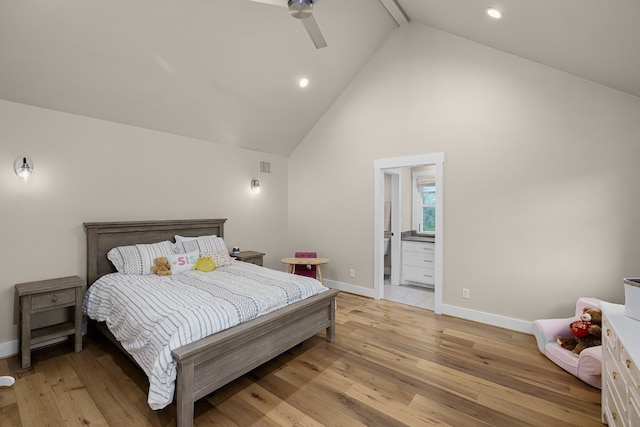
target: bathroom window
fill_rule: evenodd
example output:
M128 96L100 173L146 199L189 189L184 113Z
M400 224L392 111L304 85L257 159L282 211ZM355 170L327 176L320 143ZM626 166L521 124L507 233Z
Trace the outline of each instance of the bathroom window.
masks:
M435 176L428 172L414 172L412 176L414 192L413 203L413 219L414 229L419 233L435 233L436 190L435 183Z
M435 203L435 185L421 186L422 204L421 209L422 215L421 222L419 225L419 231L424 232L435 232L435 212L436 208Z

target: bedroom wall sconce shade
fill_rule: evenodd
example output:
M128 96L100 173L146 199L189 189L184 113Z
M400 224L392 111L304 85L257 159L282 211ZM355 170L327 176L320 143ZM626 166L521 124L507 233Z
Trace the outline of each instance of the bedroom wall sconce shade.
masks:
M26 182L33 172L33 162L29 158L25 157L19 157L14 164L14 169L16 174Z
M260 189L260 184L259 180L255 179L254 178L251 182L250 187L252 192L257 193L259 193L261 188Z

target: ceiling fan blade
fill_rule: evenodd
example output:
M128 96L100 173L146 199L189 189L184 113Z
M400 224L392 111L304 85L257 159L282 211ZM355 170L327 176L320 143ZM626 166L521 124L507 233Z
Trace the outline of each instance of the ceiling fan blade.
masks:
M318 49L328 46L316 21L313 16L309 17L301 20L303 25L313 42L317 50Z
M250 0L250 1L272 5L287 7L288 7L288 0Z

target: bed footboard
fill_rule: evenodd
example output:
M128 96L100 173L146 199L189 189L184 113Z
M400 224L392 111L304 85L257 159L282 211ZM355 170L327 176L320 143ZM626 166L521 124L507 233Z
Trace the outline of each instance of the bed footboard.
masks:
M335 309L337 290L329 290L289 306L172 351L173 356L177 363L176 395L177 415L177 427L193 426L194 402L325 329L328 341L333 342L335 338Z

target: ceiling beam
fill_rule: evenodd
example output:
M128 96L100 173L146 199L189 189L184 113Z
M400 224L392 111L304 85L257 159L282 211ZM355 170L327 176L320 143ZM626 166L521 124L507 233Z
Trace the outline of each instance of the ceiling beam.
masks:
M385 8L397 23L399 26L403 26L409 24L409 19L404 11L396 1L397 0L379 0Z

